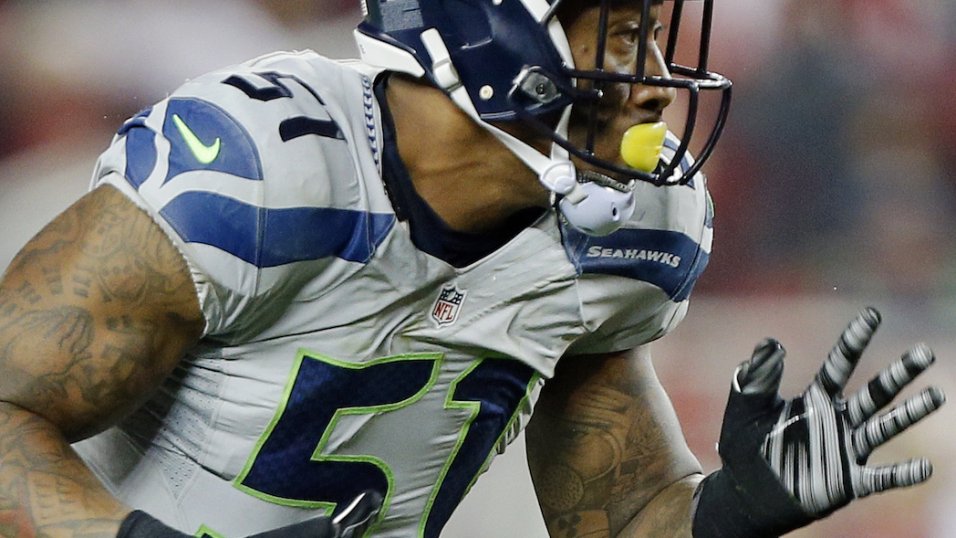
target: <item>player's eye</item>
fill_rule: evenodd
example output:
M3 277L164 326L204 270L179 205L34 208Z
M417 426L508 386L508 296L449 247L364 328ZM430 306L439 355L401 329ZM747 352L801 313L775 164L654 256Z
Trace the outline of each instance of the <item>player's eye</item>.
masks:
M640 36L640 28L631 26L617 33L618 37L627 45L635 45L639 42Z
M636 25L631 27L630 27L621 33L622 38L628 43L634 45L638 44L640 39L640 25ZM654 41L657 41L666 30L666 26L659 22L657 22L654 26L651 32L651 36Z

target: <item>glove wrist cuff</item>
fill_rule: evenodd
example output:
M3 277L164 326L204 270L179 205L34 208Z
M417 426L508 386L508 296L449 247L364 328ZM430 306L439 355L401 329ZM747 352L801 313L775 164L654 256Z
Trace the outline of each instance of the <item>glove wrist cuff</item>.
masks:
M782 486L769 466L764 465L762 469L754 470L745 477L739 477L727 467L711 473L700 483L695 494L695 511L693 517L693 538L737 538L744 536L755 538L769 538L776 537L806 525L814 519L803 511L798 502Z

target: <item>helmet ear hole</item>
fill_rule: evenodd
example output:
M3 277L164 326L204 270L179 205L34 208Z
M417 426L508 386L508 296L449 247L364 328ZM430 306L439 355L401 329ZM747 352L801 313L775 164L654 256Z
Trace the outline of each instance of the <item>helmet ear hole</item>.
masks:
M555 82L543 73L536 71L527 70L521 75L519 75L519 87L522 93L534 102L545 105L550 103L561 97L562 94Z

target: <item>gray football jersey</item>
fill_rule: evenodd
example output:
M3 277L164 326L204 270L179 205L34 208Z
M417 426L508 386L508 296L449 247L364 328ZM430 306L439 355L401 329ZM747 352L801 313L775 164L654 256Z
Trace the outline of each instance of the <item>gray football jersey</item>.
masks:
M552 210L495 251L466 267L455 267L422 251L412 242L407 222L398 221L383 185L381 111L373 93L374 70L355 62L333 62L310 52L273 54L189 81L166 99L127 121L98 162L93 184L115 186L156 219L189 263L206 323L203 338L149 402L120 425L76 447L116 496L185 532L236 537L285 525L340 508L362 490L375 489L385 496L384 510L371 536L436 536L478 476L526 424L539 392L563 355L625 350L661 337L683 318L691 289L710 256L712 215L703 175L684 187L637 186L637 211L624 228L606 237L589 237L564 226Z

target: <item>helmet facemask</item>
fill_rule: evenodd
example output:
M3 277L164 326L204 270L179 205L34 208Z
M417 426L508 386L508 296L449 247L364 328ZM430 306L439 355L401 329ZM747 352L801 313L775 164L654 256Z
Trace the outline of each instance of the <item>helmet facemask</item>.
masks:
M600 0L598 32L595 37L593 67L565 65L560 73L548 73L538 68L528 68L519 76L510 95L512 108L520 119L541 135L549 137L569 153L602 173L621 182L636 179L660 185L686 184L699 170L714 149L725 122L731 98L731 82L722 75L708 71L710 29L713 12L713 0L690 1L672 0L648 2L631 0L640 7L642 14L638 37L638 57L630 72L622 72L605 66L605 52L608 42L609 13L613 6L625 4L627 0ZM666 156L651 170L630 167L597 148L598 133L618 110L615 105L634 85L653 86L674 89L682 109L674 115L683 126L665 140ZM553 117L532 112L535 108L527 105L537 94L553 100L560 96L568 96L573 104L571 122L576 128L570 137L555 130ZM694 23L685 11L685 4L691 4L699 20L699 41L683 43L679 38L681 22ZM579 0L554 0L543 25L569 10L566 4L583 2ZM662 53L666 74L647 73L647 57ZM699 125L706 94L716 95L716 102L708 102L710 125ZM661 3L661 28L652 28L651 8ZM657 32L656 41L661 51L648 45ZM688 158L692 146L697 160Z
M363 60L373 65L427 79L444 91L457 105L537 173L542 184L555 194L555 204L574 226L596 236L612 232L633 212L633 189L636 179L659 185L685 184L697 173L717 142L729 106L731 82L722 76L707 70L713 0L542 0L362 0L366 17L355 32ZM633 91L635 84L675 89L687 104L683 129L663 140L664 150L654 154L643 170L622 163L617 151L599 147L603 118L617 112L607 106L615 92ZM605 69L604 52L609 38L608 21L612 9L629 4L642 12L636 61L630 71ZM599 6L600 14L592 65L576 67L561 19L578 5ZM694 67L678 63L680 27L687 3L702 5L699 44ZM660 52L647 44L654 34L649 13L657 7L668 14L663 61L671 75L645 73L647 56ZM720 97L715 121L699 146L693 146L698 155L696 163L690 157L691 140L700 138L697 119L702 92L716 89ZM539 140L552 140L550 156L508 132L530 132Z

